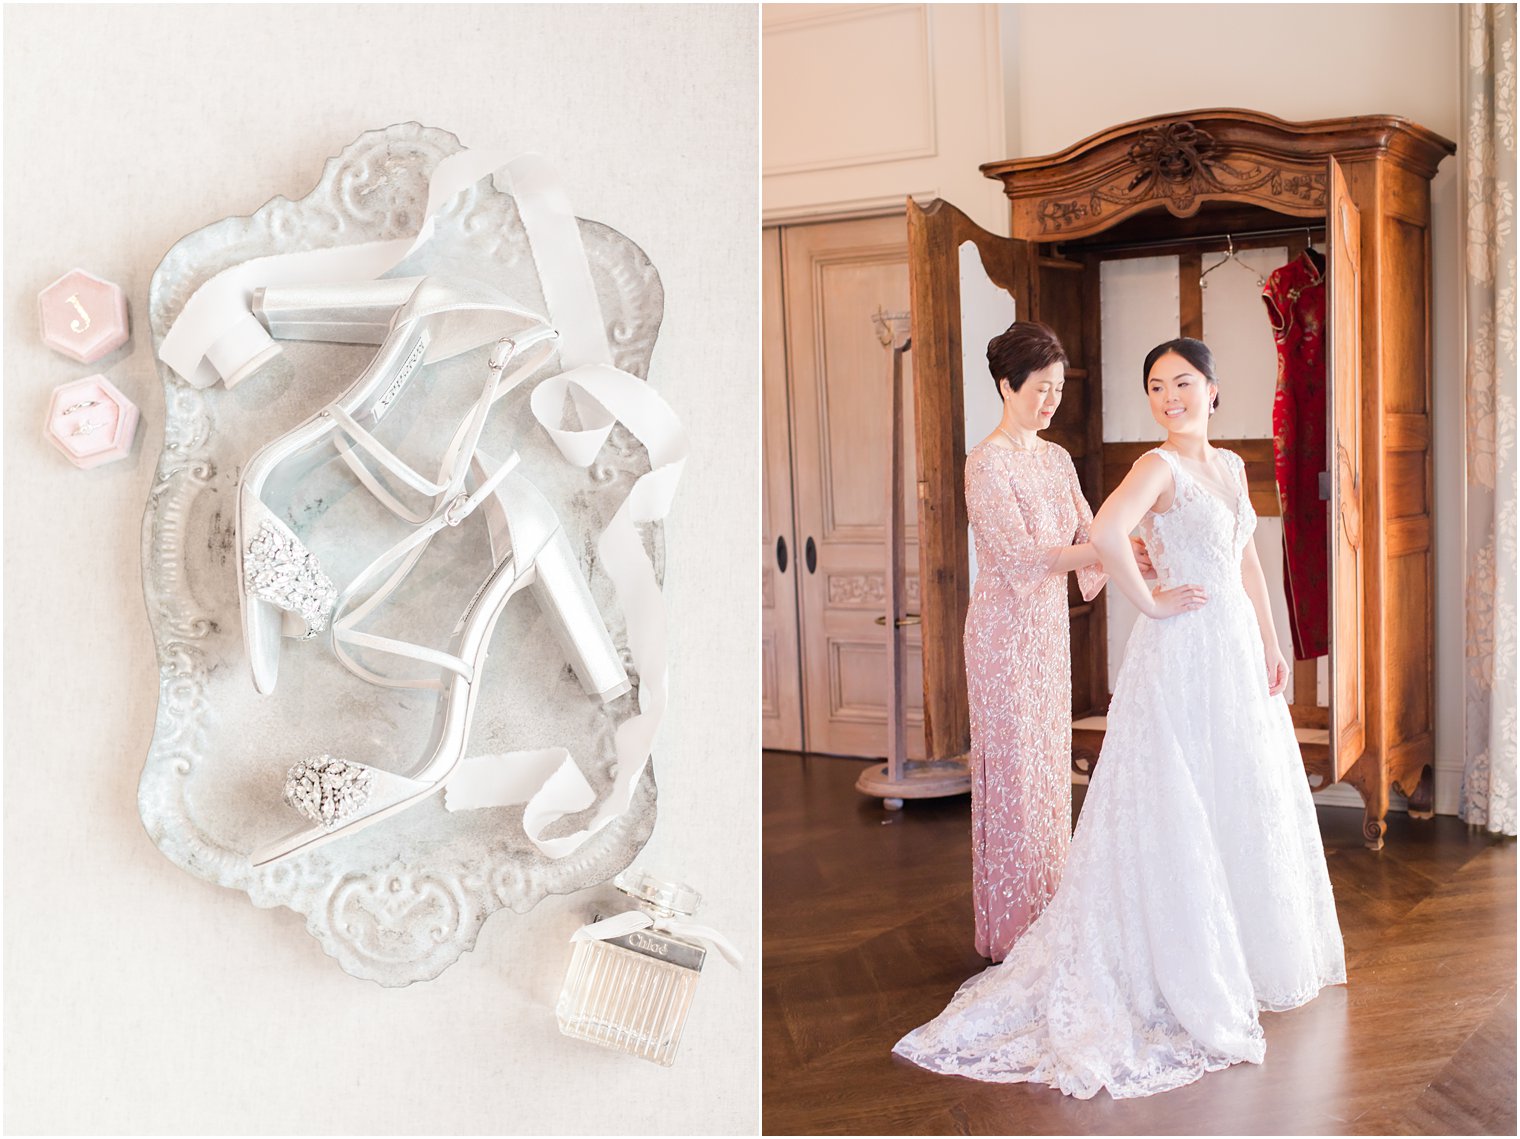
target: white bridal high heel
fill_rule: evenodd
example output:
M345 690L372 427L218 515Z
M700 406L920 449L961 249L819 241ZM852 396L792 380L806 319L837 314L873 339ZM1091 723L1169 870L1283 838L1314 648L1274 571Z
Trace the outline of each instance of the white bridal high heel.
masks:
M290 796L315 824L254 852L253 862L265 865L401 810L448 782L451 812L524 803L523 834L548 859L566 858L624 816L639 793L669 700L664 598L643 528L666 518L691 447L676 414L644 379L619 368L599 294L609 282L605 265L592 272L579 220L548 165L538 156L460 152L441 161L430 177L427 214L415 237L256 257L200 284L159 344L159 358L193 388L243 382L274 349L271 337L379 344L381 352L338 402L256 455L243 471L237 508L239 588L256 683L265 692L275 685L281 634L308 636L324 631L342 667L374 683L439 690L439 711L426 747L402 749L418 761L378 760L393 771L321 756L291 770ZM461 763L490 629L510 596L531 583L588 693L608 701L631 688L568 545L509 533L508 512L523 515L528 486L478 450L485 417L498 396L554 357L558 364L534 386L526 409L567 465L600 482L593 465L618 426L647 451L649 467L621 497L586 488L587 497L615 509L593 532L596 565L613 590L627 630L626 653L639 677L638 700L613 719L611 786L598 798L571 748L553 748L510 771ZM507 175L551 323L508 304L526 327L481 324L451 347L461 356L422 377L434 389L424 401L411 399L417 368L447 358L438 343L423 346L395 341L412 283L380 280L429 240L437 211L487 174ZM479 507L488 523L494 566L443 652L408 642L432 639L414 627L426 614L404 603L386 607L406 642L386 641L354 626L403 582L460 584L457 565L411 571L442 528L462 522ZM332 561L344 578L370 554L355 547L393 528L385 512L418 527L339 592L297 537L305 510L323 511L332 525L357 523ZM460 406L477 389L458 380L464 351L505 330L509 342L492 353L493 365L522 354L509 378L496 367L472 409ZM364 670L350 650L391 652L442 668L443 681L395 681ZM353 483L309 476L340 457L369 494L348 497ZM560 823L596 802L595 812L570 833ZM497 534L515 539L510 569L498 553ZM247 562L260 563L270 576L250 579ZM657 280L639 296L659 305Z
M290 431L261 448L246 464L239 480L236 531L239 594L245 644L257 691L267 694L276 686L281 635L309 639L325 630L337 590L296 534L267 504L333 455L330 445L375 498L396 516L417 525L425 522L462 489L491 404L549 359L557 332L538 315L477 281L428 277L365 282L357 285L271 288L255 294L254 312L275 337L382 344L377 354L342 396ZM433 479L421 475L375 436L381 423L429 366L495 342L488 380L457 429ZM364 461L366 455L399 486L390 486ZM513 357L521 361L506 377L501 368ZM402 500L403 490L423 502L415 507Z
M287 803L307 818L309 824L252 853L255 867L316 847L398 813L440 789L463 757L492 633L509 600L526 587L530 588L587 695L605 703L627 693L632 686L595 604L568 539L551 505L525 478L512 472L517 455L499 466L479 452L471 465L480 482L473 494L459 496L434 519L405 538L359 575L335 605L332 646L347 668L373 682L389 686L440 690L442 694L429 743L411 771L396 773L325 754L295 764L288 773L283 793ZM449 647L443 651L363 632L354 627L395 588L423 547L444 527L459 524L479 506L488 522L494 566L458 621ZM441 668L445 678L393 678L373 673L353 660L348 648L384 651ZM401 566L349 613L349 606L370 581L398 562Z

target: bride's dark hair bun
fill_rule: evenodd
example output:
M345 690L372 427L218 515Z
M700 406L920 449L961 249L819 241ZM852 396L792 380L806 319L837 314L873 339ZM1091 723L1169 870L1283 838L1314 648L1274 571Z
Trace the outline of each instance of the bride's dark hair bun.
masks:
M1168 353L1174 353L1184 358L1209 382L1218 385L1212 352L1203 341L1189 337L1180 337L1165 342L1152 349L1146 356L1142 373L1142 388L1147 391L1151 369L1157 360ZM1219 403L1217 391L1211 407L1217 410Z

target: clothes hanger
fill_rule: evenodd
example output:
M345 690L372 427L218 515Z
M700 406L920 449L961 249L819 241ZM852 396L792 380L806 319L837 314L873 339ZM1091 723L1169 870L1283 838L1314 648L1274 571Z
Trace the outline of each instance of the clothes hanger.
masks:
M1259 289L1265 286L1265 279L1237 256L1233 243L1233 235L1227 234L1228 252L1221 260L1204 271L1200 277L1200 288L1207 288L1206 278L1211 273L1225 264L1232 261L1256 276L1256 284Z
M1306 227L1304 253L1308 258L1315 271L1315 278L1311 285L1320 283L1324 278L1326 267L1326 258L1324 254L1314 249L1312 231Z

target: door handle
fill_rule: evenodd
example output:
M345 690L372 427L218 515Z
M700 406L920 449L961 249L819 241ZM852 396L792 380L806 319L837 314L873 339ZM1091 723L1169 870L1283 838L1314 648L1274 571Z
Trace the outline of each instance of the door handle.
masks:
M814 540L811 536L807 538L805 545L805 563L809 574L815 573L817 562L817 552Z
M788 560L786 543L783 535L777 538L776 555L779 572L783 574L786 572Z

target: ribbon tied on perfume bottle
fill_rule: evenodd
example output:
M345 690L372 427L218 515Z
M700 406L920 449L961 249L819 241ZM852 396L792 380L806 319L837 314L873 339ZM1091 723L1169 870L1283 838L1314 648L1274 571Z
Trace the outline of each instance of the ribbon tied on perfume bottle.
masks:
M743 963L742 955L724 935L711 927L676 917L655 916L641 910L630 910L581 927L571 937L572 942L595 940L609 940L647 929L701 942L715 950L733 967L738 968Z

